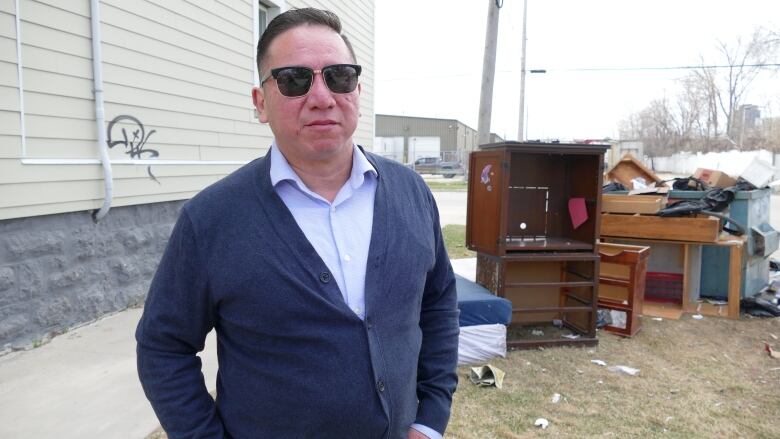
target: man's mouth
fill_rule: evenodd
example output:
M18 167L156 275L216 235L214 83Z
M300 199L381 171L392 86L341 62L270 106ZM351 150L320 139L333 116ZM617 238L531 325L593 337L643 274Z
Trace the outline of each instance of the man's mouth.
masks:
M311 122L306 125L309 126L322 126L335 125L338 123L335 121L327 119L322 119L324 120L316 120Z

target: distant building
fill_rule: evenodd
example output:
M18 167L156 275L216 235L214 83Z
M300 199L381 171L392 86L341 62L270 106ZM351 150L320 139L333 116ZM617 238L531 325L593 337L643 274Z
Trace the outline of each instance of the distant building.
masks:
M761 116L760 109L757 105L748 104L742 105L733 113L733 122L731 125L730 137L741 146L755 131L758 127Z
M440 157L445 161L457 161L463 163L467 162L468 153L478 148L477 130L455 119L444 119L376 114L374 147L373 152L388 157L403 163L410 163L419 158L436 156ZM504 141L501 137L492 132L490 143Z
M610 142L611 148L607 151L606 158L607 165L610 167L615 165L626 154L630 154L640 160L644 160L644 148L642 140L630 139L627 140L618 140Z

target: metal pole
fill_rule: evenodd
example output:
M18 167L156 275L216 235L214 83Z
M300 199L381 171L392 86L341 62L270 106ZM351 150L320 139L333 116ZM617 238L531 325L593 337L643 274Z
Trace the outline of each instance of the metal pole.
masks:
M524 1L522 32L521 67L520 94L519 112L518 133L517 141L525 141L525 93L526 71L526 50L527 34L526 30L527 26L527 0Z
M490 129L492 110L492 102L496 55L498 30L499 8L498 0L488 0L489 4L485 44L480 102L478 124L478 144L482 145L490 142Z

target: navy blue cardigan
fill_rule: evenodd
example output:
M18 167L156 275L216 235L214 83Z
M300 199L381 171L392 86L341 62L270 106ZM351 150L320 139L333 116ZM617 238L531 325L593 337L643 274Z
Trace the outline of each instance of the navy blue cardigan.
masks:
M253 161L202 192L184 205L149 291L144 311L136 332L138 370L143 388L165 430L171 438L403 438L414 421L443 433L448 422L452 397L457 381L458 316L454 277L444 246L434 199L421 177L398 163L365 153L379 173L365 286L366 318L362 322L345 303L335 281L269 182L270 155ZM216 328L219 365L216 403L207 393L197 352L203 350L206 334Z

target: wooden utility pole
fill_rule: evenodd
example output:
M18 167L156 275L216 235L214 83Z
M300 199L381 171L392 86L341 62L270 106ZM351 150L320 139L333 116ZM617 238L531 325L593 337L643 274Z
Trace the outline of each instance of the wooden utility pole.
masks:
M489 5L484 54L480 102L478 124L478 145L488 144L490 140L490 128L492 112L492 104L497 45L498 27L500 3L499 2L503 0L488 0Z
M524 130L525 126L525 93L526 71L526 49L527 35L526 31L527 21L527 0L524 0L522 32L521 65L520 94L519 112L518 135L517 140L521 142L525 140L525 134Z

